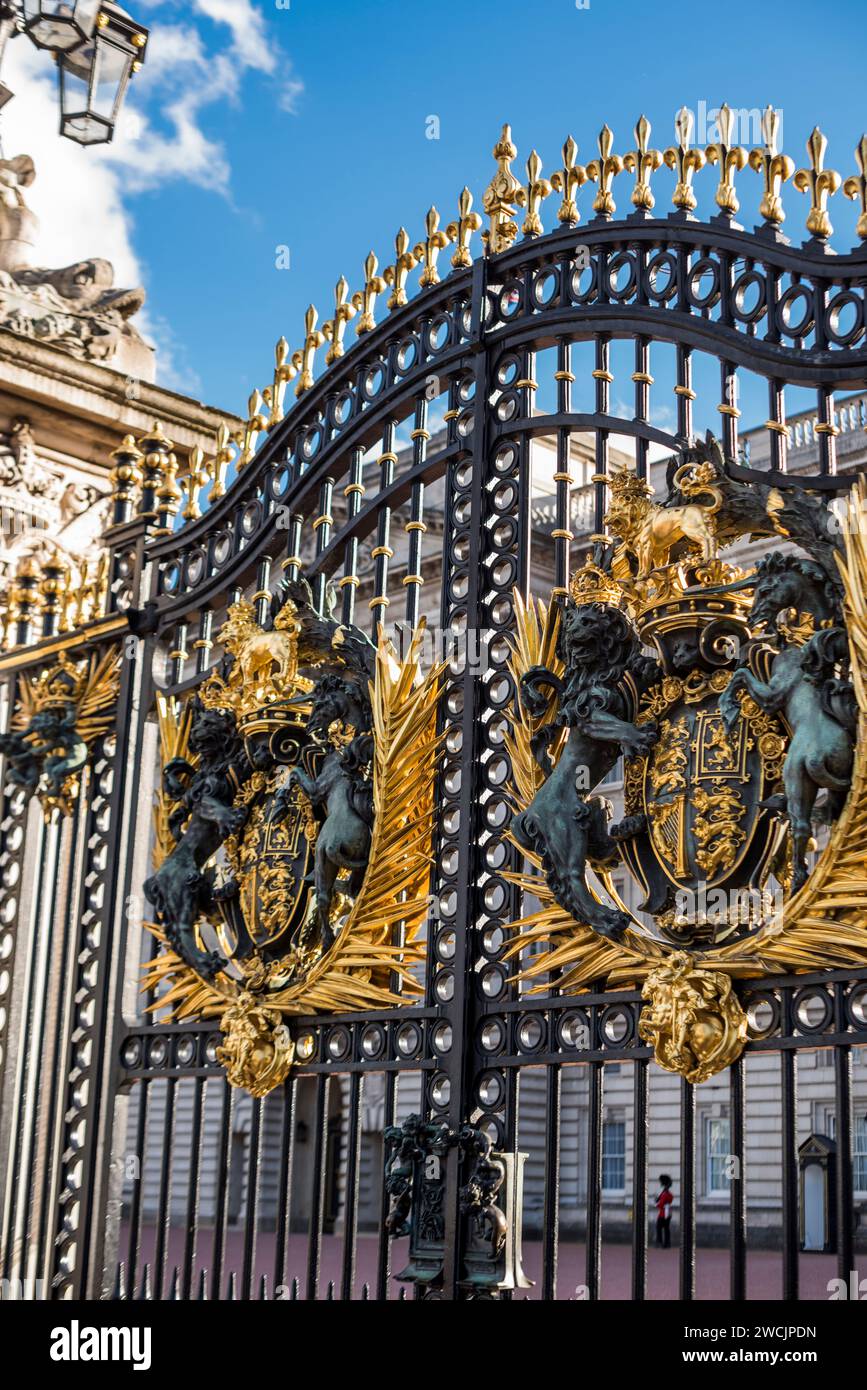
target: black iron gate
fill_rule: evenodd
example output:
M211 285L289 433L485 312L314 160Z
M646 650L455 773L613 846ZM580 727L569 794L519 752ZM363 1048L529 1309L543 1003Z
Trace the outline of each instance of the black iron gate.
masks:
M582 170L569 142L555 187L562 193L556 230L542 236L537 212L547 187L533 161L519 199L507 131L495 150L500 173L486 196L487 251L474 259L469 246L480 224L466 192L446 240L432 211L418 247L401 231L385 280L371 257L355 306L339 283L326 370L314 381L313 358L325 342L311 309L298 355L279 344L273 384L252 400L247 430L183 472L161 432L115 451L106 608L85 627L67 631L38 576L11 595L5 670L10 718L21 684L61 653L74 658L119 644L121 659L115 728L97 741L70 817L43 822L40 809L7 775L3 804L2 971L11 1006L5 1013L3 1277L42 1280L45 1296L395 1298L406 1247L388 1240L381 1132L414 1110L456 1132L471 1123L507 1155L521 1150L527 1108L535 1112L538 1249L524 1259L536 1287L508 1297L602 1297L604 1196L612 1172L629 1199L630 1259L618 1296L646 1296L651 1052L638 1038L638 992L525 993L502 958L522 896L511 881L509 724L514 688L508 667L516 598L538 584L565 595L569 576L604 523L611 450L630 440L635 471L645 478L654 445L671 450L713 419L741 480L787 478L787 389L810 420L819 468L798 485L835 492L849 485L836 471L837 393L864 388L865 251L830 254L821 141L811 141L809 241L794 247L782 236L772 139L756 161L769 180L756 232L736 225L724 160L714 217L697 220L690 179L697 161L685 123L666 158L677 175L673 214L655 211L640 136L631 214L617 218L611 188L622 167L603 131L596 165ZM263 1100L231 1090L216 1059L217 1024L162 1022L158 998L137 996L156 753L155 697L190 693L213 665L214 636L231 601L251 595L263 621L277 578L306 576L320 605L333 581L344 622L416 625L423 613L448 644L440 717L443 737L423 1003L386 1011L292 1019L297 1058L289 1080ZM730 1297L747 1294L746 1073L759 1054L777 1058L779 1126L767 1139L780 1172L778 1294L798 1298L801 1231L796 1077L799 1053L831 1052L836 1133L836 1261L844 1281L856 1264L852 1142L852 1057L867 1040L867 972L836 971L739 985L752 1030L745 1054L729 1071L726 1101L732 1171L718 1224L729 1231ZM682 1081L677 1101L679 1297L696 1295L697 1087ZM459 1150L446 1153L440 1297L467 1293ZM758 381L767 399L767 469L754 470L739 447L739 403ZM557 1281L564 1167L581 1150L576 1257ZM606 1071L630 1079L622 1112L631 1160L619 1166L619 1130L606 1141ZM544 438L556 462L542 513L533 489L533 442ZM572 1148L565 1149L562 1088L580 1080L583 1123ZM589 220L579 225L575 196L587 176L598 186ZM575 472L577 438L592 440L585 485ZM342 352L351 307L358 311L358 340ZM421 263L421 292L407 299L407 275ZM374 325L376 297L389 294L386 318ZM299 399L284 416L283 395L292 383ZM511 219L523 199L523 235Z

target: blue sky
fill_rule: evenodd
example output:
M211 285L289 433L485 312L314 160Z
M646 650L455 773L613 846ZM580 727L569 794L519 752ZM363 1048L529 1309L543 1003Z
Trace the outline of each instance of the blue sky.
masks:
M823 7L792 0L785 7L732 2L718 7L593 0L581 10L570 0L412 6L397 0L291 0L288 9L267 0L132 0L129 6L154 32L148 64L133 88L127 126L116 146L101 153L72 151L40 126L20 94L3 119L7 155L37 143L43 222L56 206L47 180L64 185L63 235L84 218L90 254L115 254L122 270L140 275L148 290L148 323L163 354L162 380L215 404L241 410L251 387L269 379L274 341L284 333L293 349L301 342L304 310L311 299L328 318L336 279L343 272L355 290L369 248L387 265L400 224L417 240L431 202L447 221L466 182L478 202L494 167L490 151L505 119L520 150L516 172L535 145L549 174L569 132L578 140L580 162L592 159L601 122L611 125L618 153L632 147L632 126L642 110L652 122L654 145L673 143L673 116L679 105L781 108L785 149L802 165L806 135L817 122L830 140L829 162L845 176L854 172L853 149L867 121L861 102L865 56L863 6L847 0ZM852 245L856 210L841 194L831 201L839 249ZM761 180L748 169L739 176L745 225L753 225ZM787 232L801 240L808 199L786 189ZM54 101L32 55L26 68L43 105ZM670 199L671 174L657 175L659 205ZM276 247L290 248L291 270L275 269ZM628 205L629 175L614 183L620 207ZM439 140L426 138L430 116L439 117ZM552 198L541 215L552 226L557 206ZM712 172L701 183L713 195Z

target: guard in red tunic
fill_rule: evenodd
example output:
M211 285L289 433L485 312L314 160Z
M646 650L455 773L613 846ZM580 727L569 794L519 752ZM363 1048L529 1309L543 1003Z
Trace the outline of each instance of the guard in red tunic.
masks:
M656 1244L665 1248L670 1248L670 1225L672 1212L673 1198L671 1190L672 1178L666 1174L661 1174L659 1180L661 1189L656 1199L657 1216L656 1229Z

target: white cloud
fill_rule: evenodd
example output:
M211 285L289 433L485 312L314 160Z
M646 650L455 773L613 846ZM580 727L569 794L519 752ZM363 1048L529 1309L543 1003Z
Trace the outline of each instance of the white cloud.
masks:
M292 76L289 61L269 37L263 12L249 0L196 0L182 6L175 0L137 0L151 33L146 64L131 84L113 143L88 150L58 136L59 105L55 72L50 60L21 37L8 46L2 77L17 95L3 110L4 154L31 153L38 177L26 197L42 224L34 261L54 266L97 255L113 262L119 285L146 283L146 273L134 248L134 219L125 198L177 179L229 198L232 171L224 144L203 128L207 109L222 103L238 104L244 77L253 72L280 82L274 101L284 111L294 111L304 84ZM165 325L149 323L157 343L159 380L184 389L179 380L165 380L172 360L183 358L183 348L171 342ZM191 20L191 14L207 22L200 29ZM180 373L189 390L189 373Z

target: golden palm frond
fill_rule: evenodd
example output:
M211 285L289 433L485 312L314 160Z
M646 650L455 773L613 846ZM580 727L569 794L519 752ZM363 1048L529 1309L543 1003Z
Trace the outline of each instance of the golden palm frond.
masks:
M403 661L398 661L388 639L379 637L375 680L371 685L374 748L373 795L375 818L368 865L362 888L331 952L324 956L304 979L268 1000L285 1012L335 1011L395 1006L423 992L412 969L424 958L424 947L418 940L427 917L434 814L434 788L440 744L435 727L443 666L436 666L423 680L419 671L423 625L418 630Z
M175 757L189 758L189 741L193 714L191 702L180 704L175 697L166 697L158 692L156 700L160 739L160 767L164 767ZM174 848L174 840L169 827L169 818L175 804L161 786L154 796L153 817L155 837L152 855L152 866L155 873Z
M867 964L867 932L863 926L867 904L867 726L867 540L863 524L867 506L867 482L860 476L850 492L844 535L845 557L837 555L844 591L844 610L850 649L850 673L860 714L851 786L845 807L833 828L828 843L802 889L787 902L779 918L768 923L749 941L722 949L715 958L733 975L775 970L810 971L829 967L848 968Z
M515 589L514 594L516 629L513 645L512 669L518 683L520 676L535 666L543 666L560 677L564 669L562 660L557 656L557 641L560 623L560 607L554 599L547 606L540 600L525 605L522 595ZM531 751L531 738L533 733L551 721L555 708L554 701L541 719L533 720L521 702L516 700L511 731L504 742L512 761L514 784L513 791L520 805L527 806L544 781L544 774ZM558 748L550 749L553 762L559 754Z
M116 648L110 648L101 659L95 654L91 656L77 700L76 713L76 729L87 744L106 732L113 725L120 682L120 654Z

